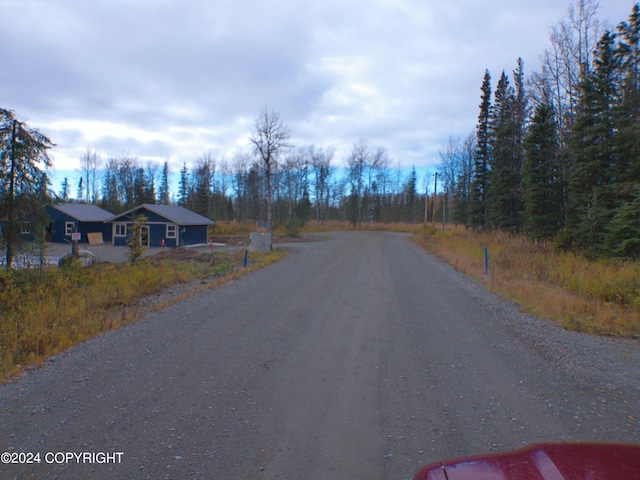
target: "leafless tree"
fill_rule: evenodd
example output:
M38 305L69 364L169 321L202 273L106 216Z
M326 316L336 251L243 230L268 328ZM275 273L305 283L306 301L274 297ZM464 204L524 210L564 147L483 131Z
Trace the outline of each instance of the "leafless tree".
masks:
M253 128L250 140L254 148L254 153L258 158L261 163L265 173L267 204L267 227L269 232L272 232L273 222L272 203L273 203L271 178L279 157L284 151L291 147L288 141L290 137L290 129L281 121L279 113L265 108L260 113L256 119Z
M243 151L239 150L234 155L231 161L230 169L232 180L232 186L236 199L236 205L237 213L236 217L240 220L247 220L248 218L246 191L246 177L249 171L250 159L250 155Z
M591 67L592 57L596 42L600 34L600 25L596 17L599 4L597 0L576 0L575 4L570 7L568 16L552 27L550 33L551 47L541 56L542 70L533 74L531 78L531 89L535 102L553 105L556 115L556 122L560 130L560 141L563 142L571 129L579 96L579 84Z
M575 4L571 5L567 16L551 28L550 35L551 46L541 57L542 68L540 72L534 72L530 81L530 89L534 103L553 105L558 134L560 166L562 179L562 184L566 187L572 166L568 152L568 144L576 114L580 93L580 83L590 70L597 40L600 36L602 26L596 17L599 6L598 0L575 0ZM568 207L568 194L566 190L563 195L565 203L565 212Z
M380 201L378 202L380 211L378 213L381 218L386 220L387 203L386 199L387 193L390 160L387 149L383 147L377 147L371 155L371 161L368 167L368 189L377 196ZM375 209L373 204L367 208ZM375 199L371 199L372 202L375 203Z
M218 187L221 193L226 196L229 193L227 192L228 186L228 179L232 177L232 169L231 165L227 159L223 157L219 160L220 179Z
M132 157L127 154L121 154L113 158L114 163L117 168L116 175L119 197L121 200L125 209L136 207L135 189L136 183L136 170L140 167L136 157Z
M442 186L443 190L451 192L455 190L455 186L457 178L463 166L463 152L462 141L458 138L450 137L445 148L440 150L439 149L440 164L437 171L440 173L440 178L444 185Z
M363 196L365 184L365 180L364 175L371 158L370 150L367 141L361 138L358 142L354 143L352 150L347 160L349 180L351 187L351 197L354 202L351 221L355 225L360 223L362 218Z
M81 168L81 176L84 180L83 183L86 194L84 195L86 202L95 204L98 200L97 173L101 165L102 161L101 157L98 151L94 149L87 148L80 160Z
M292 218L294 205L299 201L303 194L303 184L306 174L306 168L308 165L307 150L304 148L297 148L291 150L284 160L280 169L279 175L282 185L282 191L283 195L286 199L287 205L287 218Z
M325 150L321 148L316 149L314 146L310 146L308 155L310 160L314 176L315 203L316 209L316 221L323 222L326 218L328 208L330 193L330 189L329 178L332 172L331 162L335 153L335 147L330 147Z

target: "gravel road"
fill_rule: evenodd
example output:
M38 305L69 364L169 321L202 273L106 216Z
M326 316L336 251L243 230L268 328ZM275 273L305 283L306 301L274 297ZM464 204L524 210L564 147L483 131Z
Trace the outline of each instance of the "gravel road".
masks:
M291 245L292 256L215 290L208 291L67 351L14 382L0 387L0 450L13 453L16 461L28 459L18 453L39 454L40 464L0 464L0 478L194 479L406 479L422 464L449 457L515 448L531 442L567 440L639 442L640 436L640 342L592 337L560 330L549 322L525 315L414 245L405 234L367 232L331 234L326 241ZM67 457L66 452L90 455Z

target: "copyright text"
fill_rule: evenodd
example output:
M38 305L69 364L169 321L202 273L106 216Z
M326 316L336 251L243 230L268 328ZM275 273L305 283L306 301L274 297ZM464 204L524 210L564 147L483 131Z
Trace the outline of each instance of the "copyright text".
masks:
M4 452L0 454L0 462L3 464L34 464L38 463L53 464L121 464L124 452L47 452L43 454L39 452Z

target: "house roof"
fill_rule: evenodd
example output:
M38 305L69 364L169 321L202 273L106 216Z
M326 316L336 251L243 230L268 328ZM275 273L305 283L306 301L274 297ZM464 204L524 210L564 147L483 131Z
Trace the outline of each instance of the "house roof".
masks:
M102 222L112 217L113 214L93 204L73 203L62 203L50 205L50 207L68 215L78 221L85 222Z
M175 224L184 226L193 225L214 225L215 222L205 217L180 206L170 205L147 204L143 204L119 215L110 217L107 221L116 221L118 218L126 216L135 211L140 209L144 209L163 217Z

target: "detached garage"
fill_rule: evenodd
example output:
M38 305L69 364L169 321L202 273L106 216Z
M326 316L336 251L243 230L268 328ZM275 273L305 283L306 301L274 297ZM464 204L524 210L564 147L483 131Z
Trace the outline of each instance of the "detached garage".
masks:
M213 221L183 207L170 205L144 204L107 220L110 225L113 245L120 246L127 245L129 231L136 217L143 216L147 219L142 230L142 237L143 243L150 247L159 247L163 245L170 247L185 246L201 244L206 244L208 240L208 227L214 225Z
M45 210L51 221L47 229L47 240L56 243L63 243L67 240L71 241L71 235L74 231L80 233L80 242L87 243L90 239L98 243L107 242L111 241L111 229L109 225L105 224L105 220L111 218L113 214L95 205L79 203L59 203L61 204L46 205Z

